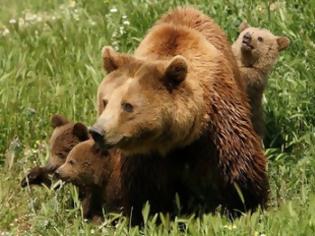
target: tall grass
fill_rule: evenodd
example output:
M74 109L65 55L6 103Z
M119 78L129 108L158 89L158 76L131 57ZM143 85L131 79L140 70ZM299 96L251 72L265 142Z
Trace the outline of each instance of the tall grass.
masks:
M315 230L315 146L315 43L315 2L294 0L282 1L264 1L204 0L182 1L177 0L83 1L50 0L45 2L38 0L2 0L0 11L0 190L0 232L9 232L13 234L84 235L96 234L137 235L141 234L158 235L313 235ZM76 191L71 185L56 191L40 188L22 190L19 186L20 179L32 165L46 162L48 148L47 139L51 131L49 120L50 114L61 113L72 119L91 124L96 116L95 99L96 89L103 76L101 66L100 49L105 45L112 45L121 52L132 52L148 29L157 18L169 8L187 4L191 4L213 17L227 33L232 42L236 37L238 25L244 19L254 26L265 27L279 35L286 35L292 40L289 49L283 52L270 78L264 102L266 114L267 136L265 140L266 150L269 160L269 173L271 185L270 208L265 212L257 212L252 215L247 214L232 222L219 215L205 215L199 219L188 216L178 216L174 221L170 221L167 216L156 215L148 219L144 228L130 228L127 220L119 215L107 214L103 225L97 226L83 221ZM114 227L111 222L116 219L120 222ZM162 223L154 224L158 217ZM149 211L147 206L143 212Z

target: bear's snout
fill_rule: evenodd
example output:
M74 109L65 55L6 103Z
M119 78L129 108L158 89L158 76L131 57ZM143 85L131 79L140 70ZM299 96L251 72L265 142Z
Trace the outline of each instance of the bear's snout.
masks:
M252 39L252 37L250 33L248 32L246 33L245 33L242 39L242 44L241 49L244 51L250 51L254 48L252 44L251 45Z
M61 179L61 177L59 169L57 169L54 173L54 177L58 179Z
M66 176L67 174L65 175L64 171L61 170L61 168L58 168L54 173L54 177L56 178L67 182L68 181L68 177Z
M244 34L243 38L243 42L249 43L250 41L251 43L252 38L250 33L248 32Z
M93 126L89 128L89 131L91 135L95 142L99 143L101 142L105 142L103 141L104 139L104 131L98 127L97 126Z
M103 151L107 151L110 147L111 146L106 143L105 135L104 130L96 126L93 126L89 128L89 131L98 148L102 150Z

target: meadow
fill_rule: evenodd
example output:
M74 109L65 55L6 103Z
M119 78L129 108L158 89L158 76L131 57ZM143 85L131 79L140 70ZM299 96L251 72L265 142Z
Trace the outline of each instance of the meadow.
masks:
M174 0L104 0L100 1L32 0L0 0L0 180L0 235L258 235L315 235L315 229L315 29L315 1L301 0L273 1L199 0L184 1ZM268 210L244 215L232 222L217 213L197 217L179 214L173 221L162 215L149 216L149 205L143 208L144 227L130 227L128 220L119 215L105 212L105 219L102 225L94 225L83 219L76 189L70 185L56 191L46 188L20 188L20 180L32 166L44 164L48 157L48 139L52 129L50 125L50 115L57 113L63 114L70 119L92 124L96 117L96 89L104 75L101 65L101 48L105 45L111 45L116 49L123 52L132 52L152 24L159 16L172 7L189 4L193 5L215 19L218 24L225 30L231 42L237 37L238 26L244 18L253 26L266 27L276 34L289 36L291 43L290 47L283 52L270 77L268 87L264 98L267 132L265 143L271 192ZM119 221L114 226L112 221ZM158 219L161 223L155 224Z

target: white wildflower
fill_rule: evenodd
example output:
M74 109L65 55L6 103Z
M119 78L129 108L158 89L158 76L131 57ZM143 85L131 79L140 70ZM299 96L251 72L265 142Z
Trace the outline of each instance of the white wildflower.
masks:
M114 13L118 12L118 9L114 7L110 9L111 14L112 13Z
M130 22L128 20L124 20L123 23L125 25L130 25Z
M124 27L122 26L120 26L119 29L120 34L123 34L124 32Z
M12 24L16 24L17 20L16 22L16 19L12 19L14 18L10 19L9 23Z
M25 16L25 20L28 21L32 21L36 20L37 16L36 14L27 13Z
M24 26L25 24L25 22L23 18L19 18L18 22L19 26Z
M5 28L4 28L1 33L2 36L5 36L10 33L9 29Z
M70 1L69 6L70 8L74 8L76 6L76 2L74 1Z

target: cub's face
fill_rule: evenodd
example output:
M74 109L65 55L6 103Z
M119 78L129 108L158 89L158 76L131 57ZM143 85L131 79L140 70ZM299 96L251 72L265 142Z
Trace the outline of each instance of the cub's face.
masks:
M54 129L50 139L50 154L48 162L46 166L42 167L36 167L30 170L26 176L22 179L21 184L22 187L26 187L28 185L36 185L45 184L46 186L50 186L51 182L48 175L55 171L59 167L64 163L68 154L73 147L83 140L89 139L88 138L87 128L83 124L79 123L73 123L68 121L67 119L60 115L53 115L51 119L51 124Z
M248 26L246 23L242 23L240 27L241 32L236 42L236 46L240 48L241 57L242 61L245 66L251 66L257 63L261 60L265 60L270 61L272 64L277 57L280 51L288 47L289 43L289 39L286 37L282 37L273 35L270 31L266 29L262 29Z
M107 47L103 49L103 55L105 68L109 74L109 86L116 78L120 85L109 93L105 89L107 82L101 83L98 94L102 94L103 88L106 95L98 97L103 105L103 109L97 121L91 130L92 136L96 142L106 146L116 146L131 153L144 153L151 149L154 141L165 137L171 118L172 103L170 98L173 90L176 89L185 78L187 71L187 66L184 58L177 56L166 65L161 62L145 62L127 55L116 53L112 48Z
M54 115L51 119L51 123L53 128L54 128L53 132L49 141L50 147L50 156L48 162L48 169L52 172L64 163L68 154L75 145L84 140L88 138L87 132L85 130L87 129L83 124L79 123L73 123L66 120L63 116L59 115Z
M70 182L76 185L81 186L85 186L98 185L102 180L102 176L104 176L104 171L106 171L106 164L108 161L106 154L100 152L94 145L94 140L87 140L76 145L70 152L67 158L65 163L58 168L55 173L58 177L67 182Z

